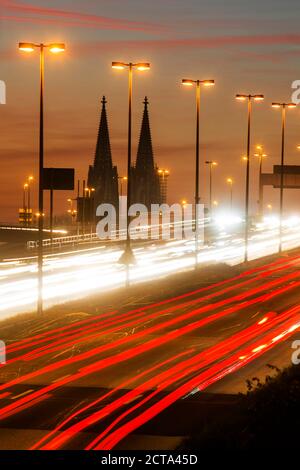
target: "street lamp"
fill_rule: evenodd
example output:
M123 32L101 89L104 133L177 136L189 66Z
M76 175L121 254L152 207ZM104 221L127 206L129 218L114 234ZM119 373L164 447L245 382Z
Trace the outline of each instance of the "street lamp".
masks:
M282 246L283 224L283 212L284 180L284 171L285 149L285 138L286 116L286 109L292 109L296 107L296 104L292 103L280 103L276 102L272 103L272 107L276 109L281 109L282 127L282 131L281 154L281 161L280 184L280 212L279 219L280 217L279 226L279 252L282 252Z
M264 153L262 145L257 145L256 147L257 153L254 154L254 156L259 158L259 202L258 200L259 206L259 214L262 218L263 214L263 203L262 184L262 173L263 159L267 157L267 154Z
M128 69L129 74L128 91L129 97L128 120L128 147L127 170L127 197L126 238L126 246L125 250L120 259L120 263L128 266L135 263L134 255L131 248L130 227L129 214L131 203L131 153L132 147L131 143L132 139L132 99L133 77L133 70L135 69L139 71L146 71L150 69L150 63L146 62L135 63L131 63L118 62L114 61L112 64L112 68L120 70Z
M182 201L181 199L181 204L184 209L186 207L188 202L186 201L188 200L184 199Z
M94 212L94 198L91 196L93 196L95 192L95 188L85 187L84 190L84 198L87 198L88 200L88 221L90 224L90 229L91 239L92 237L93 230Z
M213 161L206 161L205 164L209 166L209 199L210 215L212 215L212 208L213 204L212 199L212 191L213 187L212 180L213 168L217 166L218 164L217 162Z
M34 180L34 177L33 176L29 176L28 179L28 209L30 214L31 206L31 184ZM29 216L30 218L30 215Z
M230 190L230 210L232 214L233 204L233 179L231 178L227 178L227 181L226 179L228 186L229 184Z
M93 188L85 187L85 193L88 198L91 198L92 193L95 192L95 188Z
M27 216L27 208L26 197L28 190L29 186L28 183L25 183L23 186L23 206L25 217Z
M69 198L70 199L67 199L68 204L69 202L69 207L70 207L67 212L68 212L68 215L69 213L71 217L71 221L72 225L73 225L75 218L77 214L77 210L75 208L74 210L73 203L73 199Z
M198 212L200 200L199 187L199 178L200 162L199 158L200 152L200 105L201 85L207 87L216 85L214 80L200 80L182 79L182 85L191 87L196 85L196 167L195 190L195 247L196 265L197 267L198 255L198 247L199 225L199 216Z
M235 98L239 101L248 101L248 120L247 143L247 152L246 159L247 157L246 174L246 184L245 207L245 256L244 261L247 262L248 260L248 249L249 227L249 206L250 184L250 150L251 128L252 101L256 102L260 102L264 100L264 95L260 94L251 95L243 94L237 94Z
M44 63L45 49L47 49L53 53L60 53L65 51L65 45L60 43L56 44L55 43L47 44L38 44L21 42L19 45L19 50L27 53L31 53L35 51L35 49L39 49L40 55L40 113L39 136L39 210L38 225L39 235L38 239L39 243L38 248L38 297L37 308L39 314L43 313L43 240L44 218L43 184L44 156L44 71L45 67Z

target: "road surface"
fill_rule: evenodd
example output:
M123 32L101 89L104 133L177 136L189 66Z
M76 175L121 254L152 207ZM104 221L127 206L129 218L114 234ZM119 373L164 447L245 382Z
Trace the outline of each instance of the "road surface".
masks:
M173 297L135 309L101 312L96 316L60 326L37 329L27 337L10 341L7 348L7 364L0 368L0 445L2 449L101 449L126 448L130 439L144 426L155 426L168 410L185 401L201 401L204 392L234 393L243 387L244 380L259 372L270 361L288 362L292 351L290 345L300 327L300 252L249 269L234 277ZM167 447L166 436L156 439L156 446ZM195 422L190 414L191 427Z
M101 245L97 247L78 249L46 256L44 260L44 287L43 294L45 309L69 301L88 297L96 293L116 290L125 287L127 278L127 270L118 263L122 253L123 247ZM158 244L148 243L135 246L136 265L132 266L129 273L130 283L134 285L168 277L173 274L193 269L195 264L194 240L176 240ZM35 256L10 260L0 263L0 319L8 318L20 313L31 312L36 308L37 288L37 266ZM212 245L201 245L197 260L199 266L223 262L231 266L241 263L244 258L244 240L242 235L229 234L231 227L221 227L217 237ZM278 251L278 227L271 224L259 224L251 232L249 243L249 260L257 259ZM283 245L285 250L300 247L300 218L287 219L284 229Z

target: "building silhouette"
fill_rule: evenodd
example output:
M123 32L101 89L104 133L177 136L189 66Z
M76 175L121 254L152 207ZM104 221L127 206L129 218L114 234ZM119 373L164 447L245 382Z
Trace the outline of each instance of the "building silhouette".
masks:
M107 102L104 95L101 102L102 106L101 115L94 160L93 165L89 167L88 178L88 188L94 188L93 197L94 199L93 204L95 211L99 204L108 203L118 207L118 176L117 167L113 165L110 141L106 107Z
M106 106L107 102L104 96L101 101L102 108L93 165L89 166L87 186L87 192L83 194L83 197L78 197L78 221L87 222L93 222L96 217L96 209L101 204L112 204L118 211L119 201L119 179L117 167L113 165L108 123ZM149 103L148 98L145 96L143 116L135 165L131 169L131 204L139 203L144 205L150 210L152 204L161 204L166 202L168 173L166 170L160 170L156 164L154 158L148 109ZM121 183L126 179L123 177Z
M151 204L162 204L162 200L160 180L158 172L158 168L155 163L154 158L148 110L149 102L147 97L145 97L144 104L144 109L141 129L136 161L135 165L132 169L132 193L131 202L143 204L149 209L151 208Z

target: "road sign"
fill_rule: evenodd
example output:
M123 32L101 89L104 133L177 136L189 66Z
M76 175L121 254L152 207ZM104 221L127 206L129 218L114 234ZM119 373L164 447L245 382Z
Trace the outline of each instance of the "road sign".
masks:
M43 190L74 190L75 169L66 168L44 168L43 177Z

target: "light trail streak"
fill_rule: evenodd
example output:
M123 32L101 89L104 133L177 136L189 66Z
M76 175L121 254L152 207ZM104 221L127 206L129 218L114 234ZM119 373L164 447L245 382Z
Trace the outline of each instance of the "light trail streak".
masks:
M270 274L267 270L259 276L223 289L211 294L186 303L180 304L168 309L153 313L145 317L143 308L139 313L132 314L130 312L118 318L101 322L101 321L89 328L81 329L79 333L73 335L70 341L70 335L66 338L52 342L51 346L47 345L21 356L21 358L17 357L9 360L10 364L20 359L24 361L32 360L47 354L72 346L77 343L78 338L82 337L84 341L87 341L99 337L100 334L106 335L121 330L125 328L136 327L143 322L159 318L166 313L170 314L187 307L195 306L195 304L200 304L234 290L238 289L256 281L260 278L263 278ZM259 290L250 290L244 295L227 299L221 306L223 306L233 301L244 299L265 289L263 285ZM294 261L271 270L272 275L280 270L286 269L294 264ZM285 278L281 278L280 283L294 278L299 276L296 274L292 274ZM221 304L212 304L206 307L206 312L215 308ZM122 323L127 320L126 324Z
M69 428L60 433L60 435L41 449L46 450L53 450L59 448L78 433L120 408L130 401L132 401L143 392L157 388L155 394L161 393L167 386L174 385L179 378L179 373L181 378L190 374L194 371L208 366L221 356L228 353L252 338L256 337L258 332L262 333L277 324L283 322L283 318L277 317L274 322L270 323L263 328L259 328L259 323L252 325L241 332L223 341L217 345L207 349L198 354L179 363L151 378L145 383L141 384L123 396L96 412L73 425ZM76 417L96 405L103 400L103 396L72 415L38 443L33 448L38 448L44 442L55 434ZM115 424L121 421L123 417L131 412L132 408L121 415L96 439L98 440L108 433L113 428ZM120 384L117 388L111 391L110 394L115 393L119 390L125 388L124 384ZM270 313L265 317L268 322L273 319L275 314ZM134 410L141 405L134 405ZM142 400L143 404L149 399ZM166 380L170 377L170 381Z
M266 343L266 347L255 352L252 351L251 355L247 355L248 349L243 350L242 353L237 354L211 367L197 376L185 383L140 414L139 416L133 418L128 422L110 434L100 442L96 440L88 446L88 449L101 450L110 450L115 447L118 442L151 419L179 399L183 397L192 390L196 388L203 390L214 383L227 375L236 371L260 356L268 349L270 349L274 346L273 333L262 339ZM300 327L300 322L289 321L290 326L286 326L283 333L285 340L294 333L295 329ZM239 359L239 354L243 354L247 357L242 360ZM254 349L258 348L261 344L255 343ZM283 330L278 328L276 334Z
M171 357L164 361L160 362L152 367L136 375L128 380L124 382L116 389L114 389L105 394L98 399L89 404L72 414L58 426L50 433L34 445L30 450L35 450L39 448L46 440L48 440L60 430L80 414L87 411L92 407L102 402L110 397L115 394L116 390L125 389L131 385L131 384L157 370L160 368L188 355L194 351L194 349L190 349Z
M2 409L3 414L2 419L21 411L26 410L33 406L45 397L49 397L50 392L68 383L73 382L81 378L110 366L119 364L140 354L142 354L171 341L183 335L196 330L208 324L236 311L242 310L258 302L265 302L275 297L298 287L300 283L295 281L300 275L297 271L273 281L269 281L244 293L225 300L225 304L218 302L209 306L205 306L192 311L180 316L181 321L188 320L194 315L198 315L203 313L203 308L210 307L213 309L219 308L234 302L243 302L240 304L231 306L225 310L197 321L191 324L179 327L179 329L169 332L162 337L137 346L133 346L131 350L120 353L115 356L109 357L96 362L81 369L76 373L67 377L60 379L56 382L37 391L21 399L17 400L16 405L12 404ZM220 284L224 287L221 295L220 292L209 293L207 297L223 295L233 289L240 290L240 284L246 285L251 282L259 280L263 281L269 276L277 272L281 272L297 265L299 260L297 256L293 260L289 259L287 260L282 259L272 263L269 267L265 266L247 272L235 277L234 279L240 279L248 275L259 273L254 279L248 279L233 286L227 284L234 281L231 279L193 291L199 293L207 289L213 289ZM239 361L247 360L254 355L263 353L268 350L268 343L265 339L253 345L251 350L247 350L239 351L238 355ZM285 331L280 330L276 330L272 338L272 345L285 338ZM140 339L145 334L151 334L158 327L162 327L162 325L157 325L131 336ZM121 319L110 318L114 312L108 312L104 321L108 327ZM179 298L183 300L190 297L193 293L188 293L173 299L169 299L157 304L159 309L161 304L169 304L175 299ZM76 335L76 324L65 327L64 334L71 336ZM269 328L270 324L265 317L258 322L260 332L265 331L264 328ZM265 290L273 289L289 281L289 284L280 287L274 291L265 293L256 298L250 298ZM178 324L172 322L179 319L172 319L163 323L163 327L167 328ZM201 303L202 299L193 299L183 305L190 307L195 303ZM178 369L175 375L170 376L170 380L181 380L183 376L179 375L180 370ZM192 364L189 364L190 368L185 364L183 372L185 377L185 372L189 373L193 373ZM96 325L88 325L91 319L82 322L85 326L87 332ZM272 326L275 326L275 320L282 323L283 319L282 314L278 318L272 316ZM299 325L293 323L288 330L291 335ZM129 397L123 398L123 405L119 402L121 406L129 403L128 398L134 399L134 394ZM125 320L132 319L132 312L128 312L120 316L126 316ZM174 382L168 382L167 377L166 380L160 383L160 387L169 385ZM242 330L237 336L245 342L246 338ZM221 378L224 371L222 370L212 378ZM145 311L145 307L135 310L136 314ZM14 384L14 380L3 386L8 388ZM39 338L37 341L45 339L42 334L36 336ZM72 358L69 364L77 362L77 358ZM60 361L61 368L67 364L63 361ZM24 346L22 340L17 347ZM233 347L233 343L227 343L228 347ZM236 367L231 365L227 369L229 374L229 369ZM43 370L45 374L45 368L38 372L38 376ZM101 323L100 316L98 316L98 323ZM146 309L153 308L150 304ZM126 345L128 344L125 340L122 344ZM141 392L141 385L137 389ZM83 357L93 357L94 353L90 356ZM98 353L102 352L100 347ZM26 374L28 379L30 374ZM24 377L19 378L24 381ZM156 312L156 315L162 312ZM110 345L104 345L105 348ZM195 367L200 365L196 363ZM245 301L248 296L249 300ZM207 382L212 379L208 378ZM176 308L176 306L168 309ZM118 340L114 345L118 344ZM296 314L294 309L293 314ZM92 353L89 350L88 354Z
M119 408L132 401L146 390L153 390L153 388L157 388L151 395L141 399L142 401L120 415L105 430L95 441L86 448L89 449L112 430L122 419L142 405L143 405L167 387L174 384L179 380L202 368L209 366L216 360L241 346L246 342L257 338L258 331L261 335L278 324L282 323L295 314L300 311L300 306L297 309L293 308L278 317L271 313L264 317L265 323L269 321L268 325L264 324L264 327L259 328L260 322L255 324L226 340L178 364L154 377L127 393L122 397L107 405L103 408L73 425L69 428L61 432L59 436L46 445L41 448L44 450L53 450L59 448L78 433L110 414L114 412ZM76 412L33 447L37 448L61 429L73 419L83 412L99 403L104 398L102 397L86 407ZM111 392L110 394L125 387L122 383L118 388Z
M69 301L82 298L92 293L116 289L125 285L125 271L117 262L121 253L120 248L102 247L47 257L45 261L45 279L44 298L46 307L48 307ZM152 247L146 246L135 250L137 261L137 265L130 270L130 277L132 284L165 277L173 273L191 269L194 265L193 241L173 241L161 246ZM20 261L16 259L16 266L5 269L0 266L2 279L0 286L1 303L0 309L2 319L16 314L34 309L36 298L36 266L32 259L26 266L20 265ZM224 247L215 245L211 247L203 246L200 251L198 259L199 264L207 263L224 262L231 265L237 264L242 261L244 250L242 239L233 237L224 240ZM249 258L254 259L276 252L278 247L278 239L277 228L270 228L266 226L264 231L260 229L254 232L250 240L249 249ZM295 226L285 227L284 242L284 248L289 249L300 245L299 222L295 221Z
M156 338L145 343L133 347L133 348L103 359L81 369L76 373L61 380L51 384L19 400L0 409L0 419L5 419L8 413L18 412L18 407L38 397L49 393L58 388L91 374L136 357L144 353L178 338L192 331L194 331L227 315L258 302L260 303L271 299L290 290L300 286L300 281L298 281L268 293L244 303L212 315L172 331L168 332L161 337ZM71 359L63 360L58 363L52 364L43 368L39 371L33 372L0 386L0 390L4 390L25 380L28 380L39 375L49 373L64 365L68 365L93 356L100 353L129 342L133 339L140 339L156 331L160 331L164 327L176 324L179 321L175 318L165 322L163 326L159 324L155 326L134 334L129 338L124 338L115 342L114 344L108 344L81 354ZM190 318L195 315L195 312L191 312L182 316L185 320ZM279 279L268 284L273 286L279 284L281 280ZM300 273L294 273L291 275L286 276L286 280L292 278L292 276L300 275ZM244 293L239 298L245 297L248 294ZM211 306L201 308L204 309ZM226 300L220 303L226 302Z
M259 272L263 272L265 276L271 275L279 270L289 268L295 263L299 262L300 257L297 257L281 258L267 265L257 267L243 272L236 276L195 290L178 296L166 299L162 301L150 304L131 311L124 314L118 315L117 319L125 319L136 313L145 312L154 308L159 308L168 304L177 302L192 296L212 290L234 282ZM29 342L31 347L49 340L68 335L68 330L73 329L76 331L82 331L82 326L91 322L96 323L97 319L101 319L102 326L106 326L112 319L105 320L106 317L109 317L117 312L107 312L81 321L77 321L73 324L58 328L21 340L17 341L12 344L7 346L7 352L13 352L21 350L27 347ZM242 283L234 285L227 290L223 290L220 295L232 289L239 288L246 284ZM255 277L251 282L257 281L258 277ZM206 300L213 298L209 296ZM198 298L194 302L198 302Z

